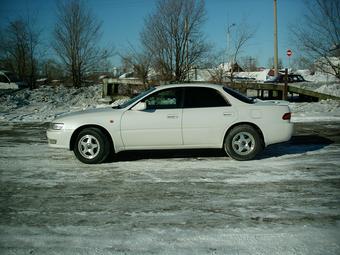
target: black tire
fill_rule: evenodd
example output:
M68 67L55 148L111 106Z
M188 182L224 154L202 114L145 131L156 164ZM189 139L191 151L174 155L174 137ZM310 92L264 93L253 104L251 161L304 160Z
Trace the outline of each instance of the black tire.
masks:
M75 141L74 148L73 150L76 157L82 162L88 164L96 164L104 162L107 158L110 152L110 144L107 138L100 129L94 128L86 128L79 133Z
M236 160L243 161L252 159L259 153L263 150L263 142L260 135L257 130L252 127L248 125L240 125L235 127L229 132L225 138L224 143L224 149L227 154L232 158Z

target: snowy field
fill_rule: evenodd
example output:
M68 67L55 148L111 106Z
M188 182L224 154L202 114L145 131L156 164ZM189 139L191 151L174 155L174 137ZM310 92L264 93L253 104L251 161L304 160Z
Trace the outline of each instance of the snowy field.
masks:
M340 254L340 123L323 123L297 124L295 134L290 142L268 147L258 159L250 162L237 162L226 157L219 151L170 151L154 153L147 152L141 153L132 152L120 154L116 161L95 166L82 164L68 151L48 148L45 136L46 124L19 123L3 122L0 127L0 254L199 254L255 254L282 255L314 254L333 255Z

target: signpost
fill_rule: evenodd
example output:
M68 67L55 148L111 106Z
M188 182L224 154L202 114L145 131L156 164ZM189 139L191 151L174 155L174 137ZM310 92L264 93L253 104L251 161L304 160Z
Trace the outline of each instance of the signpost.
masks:
M290 68L290 58L292 55L292 50L291 49L287 49L287 53L286 51L288 58L288 68Z
M285 69L284 85L283 94L283 100L287 100L288 98L288 70L286 67ZM286 51L288 58L288 69L290 66L290 58L292 55L292 51L289 49L287 49L287 53Z

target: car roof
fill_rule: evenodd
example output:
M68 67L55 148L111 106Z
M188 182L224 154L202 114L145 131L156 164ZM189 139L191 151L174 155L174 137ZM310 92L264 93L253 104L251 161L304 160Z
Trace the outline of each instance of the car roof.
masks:
M207 83L183 83L179 84L175 84L165 85L161 85L157 87L156 86L156 90L160 90L168 88L172 88L191 87L198 87L207 88L220 89L224 86L222 85L213 84Z

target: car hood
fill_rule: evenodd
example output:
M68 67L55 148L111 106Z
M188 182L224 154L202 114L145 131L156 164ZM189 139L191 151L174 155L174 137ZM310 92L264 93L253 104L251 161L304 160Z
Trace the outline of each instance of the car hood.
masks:
M53 121L54 122L79 122L98 121L100 118L108 116L112 117L118 114L120 115L121 110L119 109L115 109L111 107L106 107L104 108L98 108L85 110L69 113L62 114L56 117Z

